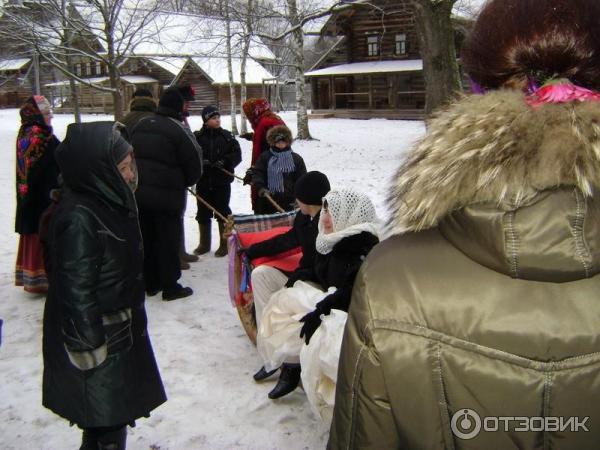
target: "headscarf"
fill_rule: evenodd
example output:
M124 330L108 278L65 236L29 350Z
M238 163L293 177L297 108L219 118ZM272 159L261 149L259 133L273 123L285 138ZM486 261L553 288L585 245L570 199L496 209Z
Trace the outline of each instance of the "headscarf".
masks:
M267 171L268 177L268 187L269 191L274 192L283 193L284 189L283 174L294 172L295 166L291 148L287 146L284 150L278 151L270 148L271 157L268 162L268 167Z
M267 115L271 115L276 117L276 115L272 112L270 103L266 99L262 98L249 98L243 105L243 109L244 113L250 122L253 128L256 127L261 117Z
M333 189L324 198L327 202L327 208L333 220L333 232L328 234L324 233L323 221L324 217L325 205L320 216L318 227L319 232L316 241L316 250L321 254L325 255L331 252L334 246L344 238L365 232L370 233L379 238L379 231L378 220L375 208L369 197L366 195L353 189Z
M31 170L44 154L48 145L52 138L52 128L46 124L42 111L50 115L50 103L42 96L34 96L28 98L20 110L21 122L21 126L18 133L16 145L17 158L16 159L17 193L18 198L25 198L29 189L29 181L28 176Z

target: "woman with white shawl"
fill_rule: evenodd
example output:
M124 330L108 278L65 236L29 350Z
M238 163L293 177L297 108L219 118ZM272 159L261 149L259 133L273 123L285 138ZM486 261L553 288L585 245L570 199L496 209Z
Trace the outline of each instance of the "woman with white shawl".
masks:
M258 349L267 370L273 370L283 364L302 364L302 375L303 385L313 409L325 420L330 420L335 390L335 382L342 335L355 278L362 263L368 253L380 241L375 209L368 196L352 189L331 190L324 198L319 223L319 232L316 243L317 254L313 272L304 279L296 282L292 288L283 289L274 294L265 309L258 333ZM287 387L288 392L294 391L299 381L300 371L298 369L298 379L291 380Z

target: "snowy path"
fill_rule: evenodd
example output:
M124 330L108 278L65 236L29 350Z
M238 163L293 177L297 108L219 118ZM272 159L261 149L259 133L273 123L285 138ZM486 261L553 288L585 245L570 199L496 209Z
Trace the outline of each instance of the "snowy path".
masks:
M227 295L226 258L217 259L210 253L183 274L182 283L193 287L195 294L192 298L165 303L157 296L147 300L150 334L169 400L152 413L151 418L139 420L137 428L129 430L128 449L283 449L287 450L324 448L329 431L312 414L301 389L277 401L268 400L266 393L273 387L274 380L257 385L250 377L261 365L255 350L245 335ZM79 447L80 431L41 406L41 321L43 313L43 298L32 296L13 286L13 273L18 237L13 233L14 209L14 145L18 124L18 110L0 110L0 138L7 160L0 168L0 199L2 207L0 218L0 288L4 294L0 304L0 316L4 321L2 346L0 350L0 448L6 450L37 449L74 449ZM367 192L376 203L379 213L384 216L384 198L389 179L397 166L401 154L423 131L423 123L380 120L361 121L328 119L311 121L311 131L318 141L296 143L292 147L304 157L308 170L320 170L328 175L333 187L352 186ZM232 191L232 210L237 213L250 212L248 187L235 181ZM189 252L198 244L194 202L190 199L186 216L186 239ZM53 121L58 138L64 136L70 116L56 116ZM242 175L248 164L250 147L247 141L241 140L244 159L237 172ZM295 114L287 113L282 116L295 131ZM84 120L111 120L105 116L86 116ZM192 129L200 127L200 118L192 117ZM217 244L216 223L213 228L213 252Z

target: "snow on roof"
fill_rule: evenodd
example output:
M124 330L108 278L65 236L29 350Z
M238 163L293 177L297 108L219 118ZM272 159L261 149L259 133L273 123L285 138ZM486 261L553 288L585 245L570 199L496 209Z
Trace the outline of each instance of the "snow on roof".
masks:
M191 60L211 78L214 84L229 84L227 62L227 58L201 57L196 57ZM246 64L246 84L261 84L263 79L273 78L273 75L257 62L248 57ZM235 84L241 83L240 75L241 63L241 58L232 58L232 70Z
M0 71L5 71L20 70L31 61L31 58L19 58L15 59L10 59L0 60Z
M423 63L421 59L416 60L400 60L378 61L344 64L306 72L305 76L347 75L359 74L378 73L409 72L407 71L422 71L423 67Z
M206 56L217 57L226 57L226 22L219 18L171 13L167 15L161 15L156 19L160 24L160 32L155 39L149 39L139 44L134 50L134 54L141 55L187 56L196 57ZM254 59L275 60L275 55L258 37L253 37L250 43L249 54ZM241 57L242 51L242 24L231 21L232 49L233 56Z
M125 82L132 84L137 84L154 83L159 81L151 77L146 76L130 75L123 75L119 78ZM99 77L86 78L82 80L90 84L101 84L106 82L111 79L107 76ZM68 79L63 81L50 83L43 85L46 87L56 87L67 86L71 83ZM76 80L74 84L83 84Z
M170 73L175 76L179 75L179 74L184 67L188 60L188 57L148 57L147 59Z

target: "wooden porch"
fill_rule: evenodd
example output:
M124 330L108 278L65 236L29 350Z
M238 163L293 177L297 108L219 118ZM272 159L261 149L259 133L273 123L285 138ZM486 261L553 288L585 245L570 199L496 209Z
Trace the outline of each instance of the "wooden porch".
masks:
M309 119L343 118L360 119L364 119L383 118L395 120L422 120L426 117L423 109L406 109L402 110L396 109L319 109L313 109L309 115Z

